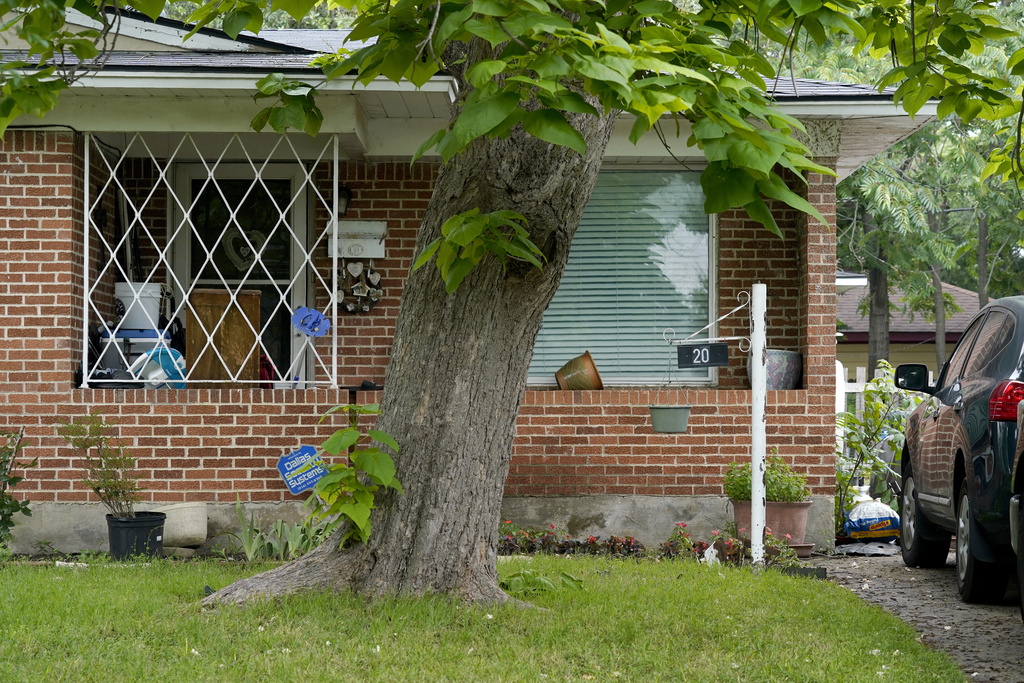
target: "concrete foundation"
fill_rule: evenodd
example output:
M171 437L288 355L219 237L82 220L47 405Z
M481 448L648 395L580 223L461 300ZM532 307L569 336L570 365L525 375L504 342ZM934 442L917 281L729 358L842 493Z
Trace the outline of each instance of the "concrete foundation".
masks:
M648 547L656 547L670 535L676 522L685 522L693 540L706 540L714 530L720 530L734 518L727 496L679 496L589 495L569 497L505 497L502 506L502 519L512 521L525 528L545 529L552 524L567 531L572 538L584 538L590 535L605 537L613 535L634 537ZM834 547L834 501L832 497L812 497L805 542L813 542L818 550Z
M633 536L650 548L656 547L670 535L676 522L685 522L692 538L705 541L714 530L721 530L733 517L727 498L722 496L686 496L588 495L584 496L532 496L505 497L500 518L510 520L526 528L544 529L553 524L578 539L592 535L606 537L610 535ZM105 509L101 504L69 503L33 503L31 517L17 516L13 534L12 552L23 554L39 553L49 546L60 552L104 551L108 549ZM239 532L240 524L234 503L208 503L208 547L231 547L235 540L227 534ZM815 497L809 512L806 542L814 542L816 549L832 548L834 540L833 512L834 504L832 497ZM244 507L246 515L255 514L258 525L264 530L278 519L291 523L299 522L306 516L299 501L273 503L247 503ZM159 505L139 505L138 510L148 510Z
M31 503L31 517L16 516L11 551L22 554L34 554L47 551L51 547L58 552L108 551L106 508L100 504L86 503ZM206 546L231 548L234 540L228 533L238 533L240 524L234 503L209 503L207 507L208 521L208 540ZM245 503L246 515L255 514L258 525L264 530L279 519L289 523L301 522L305 516L301 502ZM142 511L161 506L157 504L140 504L136 509Z

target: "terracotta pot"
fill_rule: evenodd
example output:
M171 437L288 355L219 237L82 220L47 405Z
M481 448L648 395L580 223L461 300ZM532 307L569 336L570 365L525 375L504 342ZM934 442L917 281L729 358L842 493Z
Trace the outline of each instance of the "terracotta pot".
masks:
M603 384L593 359L588 350L581 355L576 357L567 362L555 375L559 388L563 390L598 390L603 389Z
M793 503L771 502L766 503L766 526L770 528L774 537L784 539L788 533L790 537L789 544L793 546L803 544L807 524L808 511L812 501L802 501ZM734 513L734 519L738 529L746 529L746 534L749 535L750 523L750 501L738 501L730 498Z

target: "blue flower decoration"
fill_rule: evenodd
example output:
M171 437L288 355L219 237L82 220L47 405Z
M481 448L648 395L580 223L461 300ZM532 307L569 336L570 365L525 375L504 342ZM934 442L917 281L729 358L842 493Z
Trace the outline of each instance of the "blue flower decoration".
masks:
M301 332L310 336L316 337L320 337L326 334L330 328L330 321L325 315L314 309L303 307L296 310L291 319L292 324Z

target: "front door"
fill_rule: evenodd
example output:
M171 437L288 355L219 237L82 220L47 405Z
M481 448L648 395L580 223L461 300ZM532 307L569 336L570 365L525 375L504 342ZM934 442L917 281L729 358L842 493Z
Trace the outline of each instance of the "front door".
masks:
M245 382L260 379L239 367L256 368L259 361L272 364L272 380L279 386L296 386L308 379L302 341L291 324L291 312L306 304L306 279L303 275L306 261L307 228L304 177L294 167L264 166L258 175L249 164L220 164L212 175L203 164L181 164L176 173L177 196L182 203L172 223L177 296L196 307L200 292L206 295L220 291L228 303L223 315L207 315L199 329L185 329L188 337L216 356L212 363L223 364L224 375ZM232 345L218 340L233 340L235 349L225 350ZM224 358L228 352L238 357ZM210 379L190 375L191 379Z

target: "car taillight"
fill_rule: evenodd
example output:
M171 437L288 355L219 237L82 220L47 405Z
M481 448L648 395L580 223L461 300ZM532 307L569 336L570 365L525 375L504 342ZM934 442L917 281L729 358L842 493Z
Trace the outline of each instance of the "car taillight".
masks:
M997 385L991 394L989 406L989 420L994 421L1008 421L1017 422L1017 407L1019 402L1024 399L1024 383L1014 381L1004 380Z

